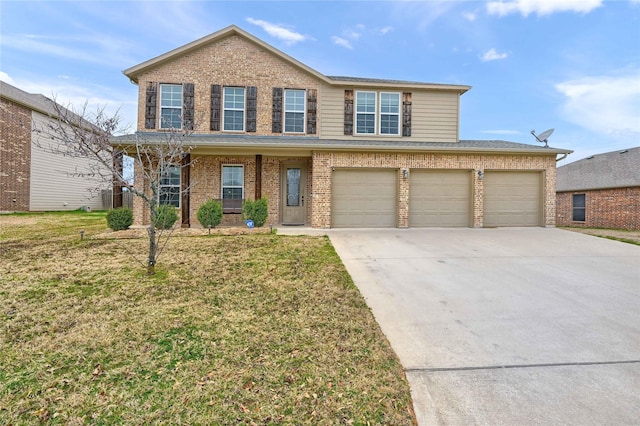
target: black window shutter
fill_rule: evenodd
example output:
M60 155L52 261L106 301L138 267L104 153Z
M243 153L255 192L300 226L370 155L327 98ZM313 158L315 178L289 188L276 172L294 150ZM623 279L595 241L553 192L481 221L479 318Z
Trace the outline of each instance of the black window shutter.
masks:
M352 135L353 133L354 112L353 105L354 101L353 97L354 95L353 90L345 90L344 98L344 135Z
M186 130L193 130L194 126L194 83L183 83L183 115L182 119L183 123L183 128Z
M211 85L211 111L210 126L210 130L215 131L220 131L221 113L221 103L222 85Z
M257 86L248 86L247 89L246 102L247 100L246 113L246 132L256 132L257 110Z
M146 90L146 97L145 120L145 129L156 129L157 98L157 82L148 82Z
M307 134L316 134L317 105L317 89L308 89L307 92Z
M402 136L411 136L411 130L412 98L412 94L409 92L403 92L403 105L402 132Z
M283 88L273 88L272 113L272 133L282 133L283 129L282 120L282 116L283 92Z

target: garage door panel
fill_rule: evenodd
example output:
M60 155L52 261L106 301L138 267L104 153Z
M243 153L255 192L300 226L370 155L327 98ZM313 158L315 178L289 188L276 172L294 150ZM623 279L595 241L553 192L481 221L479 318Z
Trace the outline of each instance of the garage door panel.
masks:
M431 227L469 226L471 202L471 179L470 172L465 170L448 171L440 170L412 170L411 175L409 207L409 225L413 227Z
M541 219L541 172L535 172L487 171L484 176L484 226L539 226Z
M397 171L392 169L368 169L366 170L336 170L333 175L332 190L332 227L396 227L397 183Z

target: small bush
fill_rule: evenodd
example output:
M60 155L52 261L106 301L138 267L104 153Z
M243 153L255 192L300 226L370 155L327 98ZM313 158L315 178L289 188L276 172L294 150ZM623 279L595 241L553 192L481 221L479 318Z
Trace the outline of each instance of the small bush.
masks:
M106 217L107 223L110 228L115 231L124 230L128 229L133 223L133 214L132 210L126 207L121 207L108 211Z
M214 228L221 223L223 215L222 205L221 202L214 200L209 200L199 207L197 214L197 218L201 225L205 228Z
M247 220L252 220L257 228L263 226L267 219L268 215L268 204L267 199L263 197L263 198L254 201L250 200L246 200L243 204L242 209L242 219L246 221Z
M154 223L156 228L163 229L171 229L177 220L178 218L176 210L173 206L167 205L160 205L156 210L156 217Z

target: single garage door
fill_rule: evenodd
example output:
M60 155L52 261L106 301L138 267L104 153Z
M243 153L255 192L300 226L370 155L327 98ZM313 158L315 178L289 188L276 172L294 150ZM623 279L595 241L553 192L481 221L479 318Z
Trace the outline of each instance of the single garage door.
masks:
M397 183L397 169L373 169L359 170L349 169L347 170L337 170L333 172L332 181L332 227L396 227Z
M417 170L413 169L410 175L409 210L409 226L414 227L466 227L470 225L471 193L471 175L469 170Z
M542 174L537 172L487 171L484 175L484 226L539 226L541 222L541 180Z

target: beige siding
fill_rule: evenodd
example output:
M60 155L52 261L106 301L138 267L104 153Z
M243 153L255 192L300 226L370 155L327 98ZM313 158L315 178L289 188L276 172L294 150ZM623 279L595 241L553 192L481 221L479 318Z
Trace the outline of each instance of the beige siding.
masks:
M33 133L31 152L30 211L39 211L74 210L86 205L94 209L102 209L102 202L100 194L89 192L92 188L107 187L99 181L71 176L76 171L87 171L89 164L88 160L53 154L37 145L49 146L50 142L43 138L38 144L37 134ZM33 112L32 119L36 129L42 129L45 122L48 118L41 114Z
M387 89L381 90L374 88L357 90L388 91L395 91L399 92L408 91L412 93L412 136L402 138L398 136L344 136L344 89L352 89L352 87L324 87L322 99L322 114L320 122L320 137L328 139L352 139L356 140L362 138L372 139L377 137L386 140L394 138L413 141L428 142L458 142L458 123L459 97L458 92L430 90L426 91L395 89Z

